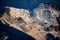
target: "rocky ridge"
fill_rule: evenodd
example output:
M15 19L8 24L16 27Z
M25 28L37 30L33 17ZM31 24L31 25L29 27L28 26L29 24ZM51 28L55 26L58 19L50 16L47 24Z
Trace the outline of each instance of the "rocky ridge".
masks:
M3 24L9 24L10 25L10 27L13 27L26 33L27 34L31 35L32 37L34 37L36 40L45 40L45 36L47 33L50 33L56 37L57 37L58 32L55 31L53 27L53 30L52 31L49 31L48 32L43 29L49 27L50 25L56 26L59 25L56 20L56 17L59 17L59 14L60 12L56 10L55 10L49 6L48 8L45 8L46 6L45 4L41 4L41 5L39 5L39 7L36 8L36 9L34 9L34 16L33 17L30 17L30 15L29 14L30 12L29 10L25 10L25 9L18 9L18 8L8 7L4 14L0 19L2 21ZM48 12L45 13L49 13L48 15L45 16L45 14L43 18L43 14L42 13L43 13L43 11L47 11L48 10ZM50 14L51 18L48 17L49 15ZM46 18L48 18L47 20ZM41 7L43 7L41 8ZM51 12L49 13L49 12ZM50 13L51 13L51 14ZM47 16L47 17L46 16ZM45 18L44 18L45 17Z

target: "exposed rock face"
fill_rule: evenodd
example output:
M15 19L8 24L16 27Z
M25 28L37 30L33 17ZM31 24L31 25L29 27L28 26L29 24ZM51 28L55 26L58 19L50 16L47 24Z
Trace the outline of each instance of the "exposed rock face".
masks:
M9 24L10 26L22 31L30 35L36 39L37 40L45 40L45 35L48 33L50 33L56 37L58 32L57 33L54 29L54 27L52 31L48 31L50 32L43 30L48 27L50 30L52 28L49 28L49 26L54 25L52 26L57 26L58 24L56 20L56 17L59 17L59 14L60 12L55 10L54 9L49 6L51 5L41 4L41 5L40 4L38 8L37 6L37 8L33 10L34 14L33 18L32 16L31 18L29 14L30 12L31 11L24 9L19 9L11 7L8 7L4 14L0 19L3 23L4 24Z

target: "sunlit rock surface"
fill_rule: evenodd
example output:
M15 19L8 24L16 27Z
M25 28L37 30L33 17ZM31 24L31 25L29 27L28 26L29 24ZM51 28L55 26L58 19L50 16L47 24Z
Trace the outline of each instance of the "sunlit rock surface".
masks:
M3 24L9 24L9 26L17 29L20 30L31 36L30 35L35 38L36 40L52 40L53 39L53 36L52 39L50 39L48 38L46 39L46 37L45 37L49 33L51 33L56 38L57 36L60 37L58 34L60 33L60 32L58 32L54 30L56 29L57 27L60 27L60 26L58 26L59 24L57 23L56 17L59 17L59 13L60 13L60 11L58 11L52 8L51 5L43 4L42 2L38 7L33 10L34 15L32 17L30 15L31 12L28 10L27 9L18 9L18 8L13 8L13 7L6 7L6 11L4 12L4 15L0 19L2 21ZM47 28L47 27L49 27ZM52 26L51 25L52 25ZM51 27L50 27L51 26ZM49 31L48 31L49 30Z

